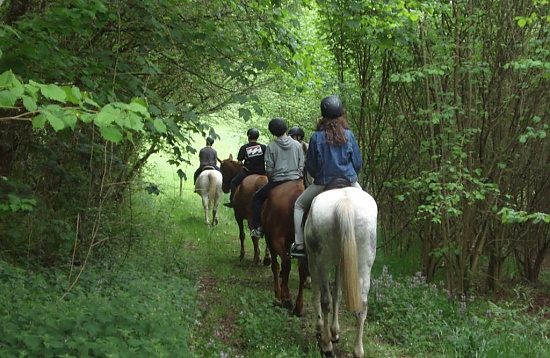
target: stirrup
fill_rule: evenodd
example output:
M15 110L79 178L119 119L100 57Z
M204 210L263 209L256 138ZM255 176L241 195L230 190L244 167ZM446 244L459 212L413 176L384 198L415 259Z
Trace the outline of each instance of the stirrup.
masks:
M263 231L261 227L259 227L251 230L250 235L254 237L261 238L265 235L264 234Z
M303 244L302 245L301 244L302 248L298 248L298 245L295 243L293 243L290 250L290 256L298 258L299 257L305 257L306 255L305 248Z

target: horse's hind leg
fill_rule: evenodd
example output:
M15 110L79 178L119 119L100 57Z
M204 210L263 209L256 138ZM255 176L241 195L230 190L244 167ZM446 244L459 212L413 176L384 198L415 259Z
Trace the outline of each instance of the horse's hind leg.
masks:
M212 225L216 225L218 224L217 211L218 210L213 210L212 215Z
M269 249L266 244L266 246L264 255L263 264L265 266L269 266L271 263L272 258L271 257Z
M273 258L271 264L271 268L274 279L274 292L278 302L279 304L281 301L281 286L279 280L279 273L280 267L278 262L276 253L272 253Z
M318 279L320 286L319 285L320 293L320 303L322 314L322 320L321 339L319 343L321 350L324 355L330 355L333 349L332 344L332 337L330 324L329 320L332 307L332 297L330 287L329 278L329 274L325 268L317 267L317 271L319 275Z
M363 340L363 336L364 324L366 318L367 312L367 303L365 300L363 303L363 309L360 311L355 313L356 317L356 335L355 339L354 352L353 351L354 358L364 358Z
M368 308L368 294L370 290L370 285L371 265L368 265L365 263L363 267L360 268L360 277L361 293L363 308L361 311L355 313L356 317L356 335L354 349L354 357L359 357L360 358L364 357L363 341L363 337L364 325L366 319ZM368 260L363 260L362 262L368 262Z
M205 219L205 224L208 225L210 224L209 219L209 206L208 199L203 198L203 203Z
M309 277L308 273L307 264L307 259L308 258L304 257L299 259L298 263L299 275L299 285L298 294L296 298L295 307L293 311L294 316L302 317L303 303L303 293L306 282Z
M341 290L340 269L337 267L335 275L335 286L332 291L333 313L331 329L332 339L331 339L333 343L339 343L339 335L340 331L339 322L339 304L341 296Z
M237 219L239 230L240 248L240 252L239 259L242 261L244 259L245 253L245 243L244 245L246 235L245 234L244 229L244 225L243 220L241 220Z
M280 276L281 278L280 282L281 300L283 307L287 309L292 309L292 303L291 301L289 285L288 285L291 268L291 262L290 257L287 257L284 253L280 255L281 257L281 272Z

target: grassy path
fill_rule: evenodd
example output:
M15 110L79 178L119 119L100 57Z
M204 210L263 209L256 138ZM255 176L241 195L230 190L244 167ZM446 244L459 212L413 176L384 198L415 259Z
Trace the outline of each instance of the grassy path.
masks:
M204 226L200 197L193 193L192 183L186 182L180 197L178 179L174 169L164 165L161 160L157 160L153 175L157 180L161 179L163 194L158 197L158 212L169 212L174 225L166 228L170 241L177 242L177 250L183 250L190 269L197 280L200 310L190 337L192 349L198 357L318 357L318 352L315 342L310 290L305 292L304 316L300 318L294 317L275 305L271 269L262 265L254 265L252 260L253 248L249 236L245 241L246 257L239 261L239 248L238 229L231 209L220 206L218 215L220 223L215 227ZM351 352L353 343L353 320L345 312L342 316L342 338L336 352L341 357L349 356L345 352ZM293 262L290 280L291 294L295 297L298 285L297 262ZM365 351L380 351L381 345L375 345L365 336ZM266 243L261 241L262 255ZM386 353L375 356L393 356ZM195 168L187 168L188 173Z

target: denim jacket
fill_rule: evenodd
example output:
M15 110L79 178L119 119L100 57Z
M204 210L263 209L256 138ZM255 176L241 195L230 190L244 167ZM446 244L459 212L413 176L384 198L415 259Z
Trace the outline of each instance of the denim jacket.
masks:
M315 131L310 139L309 146L306 157L306 169L314 178L314 184L321 185L325 185L335 178L345 178L352 182L358 181L357 173L359 172L362 166L362 159L359 147L352 132L346 129L347 143L340 145L328 144L326 141L326 135L324 131Z

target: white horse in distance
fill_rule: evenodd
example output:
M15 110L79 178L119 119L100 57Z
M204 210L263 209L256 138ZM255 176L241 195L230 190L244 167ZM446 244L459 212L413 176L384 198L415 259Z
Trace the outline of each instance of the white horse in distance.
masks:
M213 169L206 169L208 170L203 170L197 179L194 191L201 196L204 209L206 225L210 225L209 214L210 208L212 211L212 225L218 224L217 211L223 193L222 190L222 175L220 171Z

